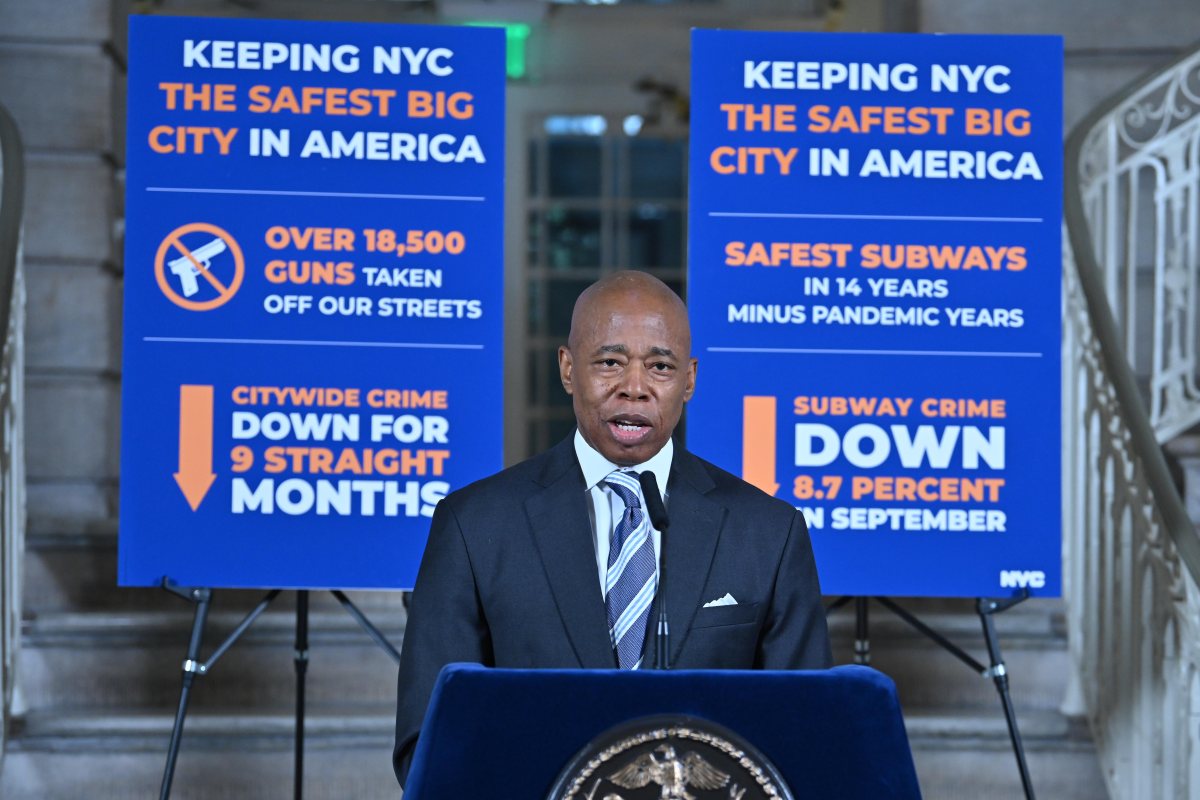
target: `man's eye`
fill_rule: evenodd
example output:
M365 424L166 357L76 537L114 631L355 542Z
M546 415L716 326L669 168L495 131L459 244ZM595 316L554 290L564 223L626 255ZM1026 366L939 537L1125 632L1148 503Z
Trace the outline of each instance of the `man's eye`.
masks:
M664 372L673 369L673 365L663 362L658 362L652 365L652 369L657 371Z
M600 362L601 366L610 367L614 367L618 365L618 362L614 359L605 359Z

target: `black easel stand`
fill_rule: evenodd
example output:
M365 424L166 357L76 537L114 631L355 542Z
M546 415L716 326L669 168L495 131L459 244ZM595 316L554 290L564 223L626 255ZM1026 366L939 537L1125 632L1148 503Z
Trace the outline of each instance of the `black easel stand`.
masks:
M294 753L294 796L296 800L301 800L302 794L304 767L304 746L306 695L306 679L308 660L308 606L309 594L307 590L299 590L297 594L296 615L296 633L294 659L294 665L296 676L296 711Z
M212 598L212 590L208 588L180 587L168 578L163 578L161 587L197 605L183 669L181 695L170 740L159 800L169 800L191 690L196 678L207 674L213 666L262 614L280 593L279 588L268 591L259 602L238 624L206 661L201 662L199 652ZM306 697L305 693L308 658L309 591L297 590L296 631L294 662L297 681L296 700L294 798L301 800L303 792L304 727ZM343 592L334 589L331 594L379 646L398 664L400 659L398 651Z
M854 600L856 616L856 630L854 646L855 663L865 665L870 663L869 617L868 606L869 600L873 599L909 625L984 677L992 679L999 693L1025 796L1029 800L1035 800L1033 785L1029 774L1014 708L1010 697L1009 682L994 624L994 615L1008 609L1029 598L1030 594L1026 588L1011 597L1002 600L979 598L976 602L976 610L981 622L991 665L986 667L952 642L887 597L841 597L827 607L827 614Z

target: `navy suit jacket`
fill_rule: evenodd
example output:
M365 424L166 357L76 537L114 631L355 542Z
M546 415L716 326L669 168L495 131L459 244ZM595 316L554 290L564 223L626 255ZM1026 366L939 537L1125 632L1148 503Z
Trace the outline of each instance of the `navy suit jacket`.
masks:
M472 662L504 668L617 668L599 582L583 475L570 436L549 451L453 493L438 504L411 602L400 667L396 742L392 762L403 785L423 718L439 670L449 662ZM668 482L669 528L663 555L673 669L821 669L831 665L831 655L814 560L804 517L786 502L771 497L738 478L676 446ZM651 611L643 663L652 666L659 597ZM703 607L728 593L738 604Z

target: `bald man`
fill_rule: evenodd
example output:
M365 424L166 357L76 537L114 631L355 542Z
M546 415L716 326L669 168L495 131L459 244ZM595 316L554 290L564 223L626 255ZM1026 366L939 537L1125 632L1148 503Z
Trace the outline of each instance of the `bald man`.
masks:
M685 305L664 283L641 272L618 272L588 287L575 304L568 343L557 353L563 387L573 401L578 430L551 450L447 496L437 507L411 603L401 662L394 767L402 786L437 674L446 663L468 661L496 667L634 669L655 667L654 625L661 601L657 580L665 565L665 600L670 626L670 666L679 669L813 669L829 667L831 658L815 565L805 522L796 509L676 446L671 438L685 403L695 391L697 370ZM668 509L670 534L665 553L650 520L638 475L650 471Z

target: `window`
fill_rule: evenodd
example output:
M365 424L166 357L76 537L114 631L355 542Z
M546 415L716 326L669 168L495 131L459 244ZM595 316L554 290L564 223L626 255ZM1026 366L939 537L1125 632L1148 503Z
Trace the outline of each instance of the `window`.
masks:
M527 456L542 451L566 436L575 426L570 399L563 391L557 371L557 348L566 342L574 300L585 287L603 275L627 267L655 274L683 297L686 243L686 138L644 131L640 118L598 115L537 116L528 139L526 188L527 240L524 277L527 294L527 318L525 322L526 398ZM521 415L513 409L509 419L519 424Z

